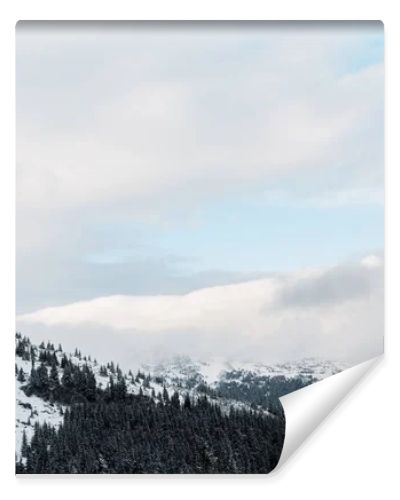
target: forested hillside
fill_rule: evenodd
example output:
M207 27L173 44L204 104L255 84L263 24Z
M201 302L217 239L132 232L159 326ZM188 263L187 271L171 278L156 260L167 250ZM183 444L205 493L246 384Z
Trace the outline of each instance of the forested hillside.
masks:
M16 335L16 374L17 394L23 394L25 398L17 399L17 406L29 413L27 420L17 419L22 428L21 449L17 449L16 473L267 473L276 466L282 449L284 437L284 417L280 404L275 402L268 411L252 408L246 404L234 404L234 398L228 410L226 397L213 394L212 398L205 391L173 390L165 385L163 379L139 372L125 374L113 362L103 366L76 350L73 355L68 355L50 343L34 346L28 338ZM38 411L34 401L44 402ZM54 419L53 424L46 419L45 413ZM242 400L239 393L237 401Z

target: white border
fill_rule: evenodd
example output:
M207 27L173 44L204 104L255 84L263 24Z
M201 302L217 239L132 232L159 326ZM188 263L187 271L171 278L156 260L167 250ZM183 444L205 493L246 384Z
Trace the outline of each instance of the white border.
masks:
M398 394L399 377L396 365L399 353L399 269L400 253L398 216L400 212L399 175L399 95L400 83L398 59L400 32L395 2L374 0L322 2L318 0L270 2L266 1L204 0L198 2L182 1L151 1L137 5L132 2L71 0L67 1L28 0L12 2L2 1L0 17L1 85L0 100L1 140L0 189L2 242L0 246L1 320L1 371L3 375L1 387L1 486L3 498L52 498L63 500L77 494L77 498L88 496L99 500L129 496L133 498L203 498L206 494L214 498L255 498L261 495L277 498L360 498L396 498L399 491L397 480L399 437L399 415L395 408L394 395ZM386 358L350 397L314 434L291 461L277 474L271 476L165 477L129 477L125 476L103 477L42 477L14 479L14 418L13 351L14 309L14 139L14 26L18 19L299 19L381 19L385 23L387 78L386 82L387 126L386 145L387 222L386 249L387 279Z

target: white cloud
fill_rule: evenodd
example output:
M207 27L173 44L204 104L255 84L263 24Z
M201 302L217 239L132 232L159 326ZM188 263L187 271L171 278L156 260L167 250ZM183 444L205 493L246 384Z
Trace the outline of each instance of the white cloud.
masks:
M17 143L18 169L17 196L19 208L53 210L93 205L128 203L136 212L153 202L172 198L186 205L191 200L246 186L255 189L287 174L310 175L310 186L315 175L329 176L344 167L346 176L339 181L348 189L374 189L383 172L375 162L381 159L383 136L379 128L383 111L383 66L377 65L343 76L334 71L340 48L346 46L340 36L266 33L254 35L220 36L166 36L169 46L164 46L162 37L130 37L126 34L118 41L111 36L111 49L107 47L107 35L99 36L99 51L105 50L104 57L82 83L84 63L96 61L96 49L84 35L79 47L79 34L74 34L72 48L54 35L51 40L60 51L57 58L65 61L69 76L66 82L54 75L54 57L42 41L35 42L35 36L17 39L19 58L26 57L26 44L30 44L30 58L41 57L42 79L54 82L46 92L34 94L33 101L18 118ZM26 81L18 92L18 100L24 102L28 97Z
M368 268L382 267L382 260L379 256L375 255L369 255L362 259L362 265Z
M18 324L26 331L36 325L46 327L57 335L67 331L79 332L80 341L86 342L87 332L107 330L112 333L115 354L123 359L133 355L126 352L127 343L135 348L136 353L145 345L148 350L152 346L163 354L218 355L228 357L242 357L259 361L285 359L300 356L319 356L359 361L381 353L383 333L383 279L382 266L376 257L373 266L357 263L322 269L312 269L248 282L202 289L182 295L140 296L109 296L41 310L17 317ZM101 334L96 341L101 344Z

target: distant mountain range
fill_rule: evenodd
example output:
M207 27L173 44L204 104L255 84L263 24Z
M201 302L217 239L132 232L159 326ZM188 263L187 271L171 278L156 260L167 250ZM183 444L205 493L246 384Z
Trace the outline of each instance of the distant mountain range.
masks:
M174 385L187 384L192 380L205 383L213 387L217 386L220 382L225 380L240 379L247 376L260 377L272 377L301 378L306 382L319 380L338 373L347 367L344 363L312 358L307 358L296 361L269 365L261 363L241 362L236 362L219 359L204 361L194 360L187 356L177 356L171 359L155 364L145 364L141 366L143 370L157 376L162 376L165 380Z

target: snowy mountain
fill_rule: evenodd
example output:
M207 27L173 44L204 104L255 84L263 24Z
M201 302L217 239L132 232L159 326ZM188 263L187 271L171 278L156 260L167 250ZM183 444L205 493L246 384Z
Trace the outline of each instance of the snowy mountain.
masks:
M16 378L16 457L22 468L25 462L24 451L41 428L58 430L63 424L65 415L76 404L89 403L98 399L114 400L112 394L122 390L125 399L130 395L152 401L155 406L168 404L175 399L175 405L188 408L192 404L201 406L204 397L220 409L222 415L229 416L232 410L258 414L274 420L283 419L278 397L340 371L344 366L332 362L310 359L271 366L258 363L234 363L223 360L198 361L185 357L177 357L152 366L144 365L134 373L125 373L113 362L102 364L80 353L77 348L74 353L65 353L61 346L55 347L51 343L35 345L26 337L16 334L15 374Z
M55 357L59 366L58 377L61 382L65 370L61 367L63 357L66 356L71 363L79 367L88 366L95 376L97 388L103 389L108 386L111 378L116 382L121 373L120 368L112 362L102 365L88 357L84 356L77 350L73 353L65 353L60 346L57 350L51 343L46 345L43 343L39 346L32 344L28 338L17 334L16 341L15 371L16 381L16 453L18 458L21 449L24 431L28 442L32 437L36 423L41 424L45 422L52 426L57 428L63 420L63 416L66 406L56 402L48 401L34 394L27 395L25 388L31 376L32 364L32 352L36 359L35 363L37 367L41 358L49 354ZM173 385L167 387L146 375L139 370L135 375L131 373L123 375L126 383L127 393L146 396L154 398L163 391L165 387L171 398L175 389ZM22 340L25 344L24 351L18 353L18 345ZM49 375L50 375L50 367L46 367ZM185 395L180 394L182 402ZM29 351L29 361L27 358Z
M245 392L231 395L215 389L199 378L193 384L193 372L190 361L181 362L181 369L187 376L178 381L171 370L165 373L160 369L152 374L141 370L125 373L112 362L101 364L76 350L69 354L50 343L35 345L26 337L16 334L16 470L17 474L57 473L268 473L276 466L283 446L285 420L279 404L255 408Z
M145 365L141 369L148 373L152 373L154 377L168 387L181 393L189 393L192 397L201 394L207 394L211 399L219 404L224 411L228 411L231 405L247 409L251 409L273 414L279 412L279 405L278 398L305 386L337 373L346 368L345 364L311 358L297 361L271 365L259 363L235 362L218 359L205 362L182 356L153 365Z
M221 359L216 359L208 361L194 360L186 356L178 356L164 362L152 365L147 364L142 365L141 369L163 378L169 385L180 386L190 386L194 384L204 383L216 388L220 382L235 378L239 381L247 376L262 377L273 377L300 378L307 382L317 381L340 372L347 367L344 363L312 358L306 358L301 360L271 365L259 363L226 361Z

